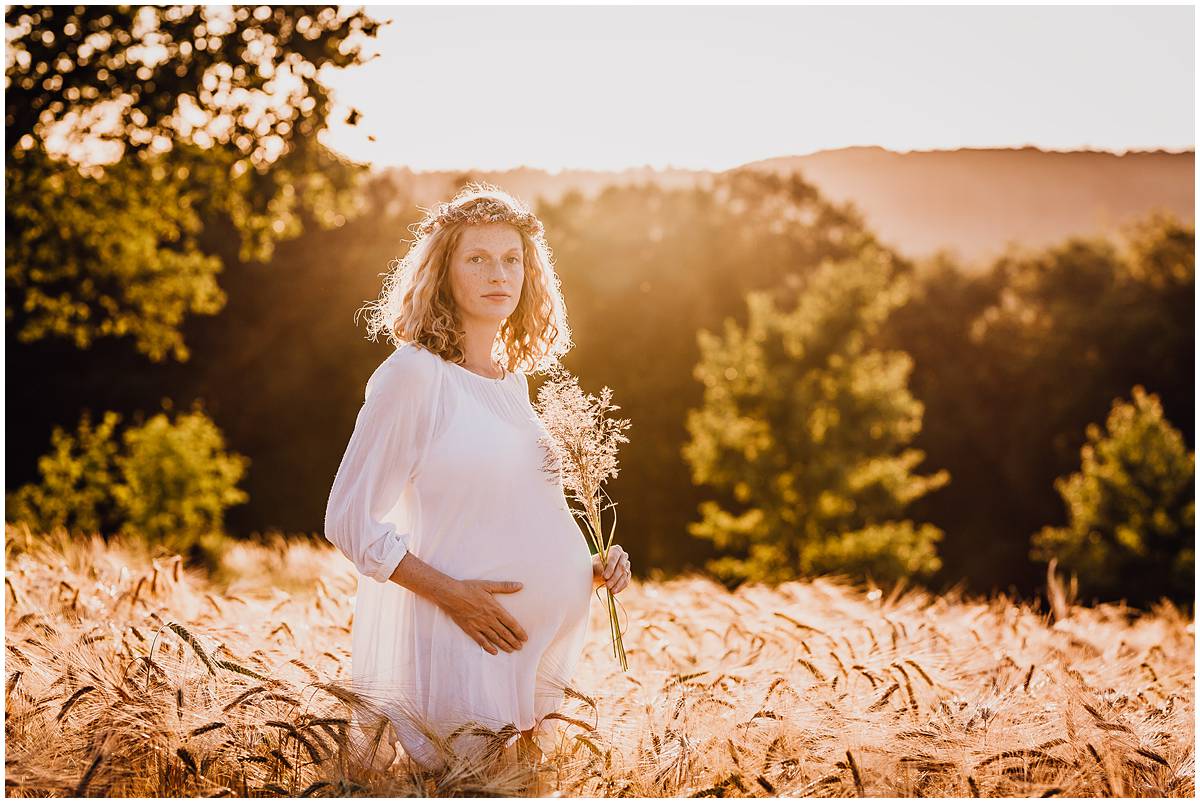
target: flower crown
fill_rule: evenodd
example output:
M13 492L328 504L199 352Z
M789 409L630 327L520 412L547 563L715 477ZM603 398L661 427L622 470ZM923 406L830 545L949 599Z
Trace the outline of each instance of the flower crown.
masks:
M440 203L434 211L427 211L426 216L416 227L416 233L423 237L444 226L453 223L481 224L486 223L508 223L527 233L534 238L542 237L544 229L540 220L531 212L521 209L514 209L512 205L501 199L487 196L480 196L464 201L458 200Z

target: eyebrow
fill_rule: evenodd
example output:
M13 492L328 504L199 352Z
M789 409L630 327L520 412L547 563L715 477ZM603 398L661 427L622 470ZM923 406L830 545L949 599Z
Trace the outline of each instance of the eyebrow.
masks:
M477 251L482 251L486 252L486 249L479 247L472 247L474 248L469 248L463 253L471 253ZM515 247L509 249L506 253L511 253L515 252L520 253L522 249Z

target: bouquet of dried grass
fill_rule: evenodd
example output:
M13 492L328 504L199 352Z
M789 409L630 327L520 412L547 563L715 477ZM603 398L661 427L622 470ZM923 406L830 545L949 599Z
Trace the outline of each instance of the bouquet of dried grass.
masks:
M615 505L604 488L605 480L618 474L617 447L629 441L622 433L630 426L630 420L610 418L608 414L621 408L611 404L611 388L603 387L599 398L582 392L575 377L561 368L554 371L539 389L535 408L549 437L543 436L540 441L547 452L545 469L562 480L563 485L578 506L571 508L573 514L584 522L587 534L603 564L612 545L616 522ZM626 672L628 667L614 594L606 587L610 627L615 655ZM602 515L607 510L614 511L607 539L603 538Z

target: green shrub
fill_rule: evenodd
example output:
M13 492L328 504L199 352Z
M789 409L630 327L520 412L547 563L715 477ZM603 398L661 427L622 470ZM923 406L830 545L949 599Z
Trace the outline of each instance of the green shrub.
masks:
M791 299L781 293L749 293L747 326L726 319L724 337L701 331L698 336L702 356L694 375L705 385L703 406L688 412L686 424L691 437L683 450L695 483L711 485L728 493L729 509L713 499L700 503L701 520L688 526L692 535L712 541L719 550L731 552L709 562L707 568L721 579L778 582L813 573L867 575L880 580L933 573L942 566L934 545L943 535L937 527L901 519L906 505L950 481L945 470L924 477L913 472L925 454L907 446L920 430L924 406L907 390L912 361L906 352L873 350L868 344L882 322L907 296L907 280L896 275L888 255L868 249L857 260L821 264Z
M6 497L6 521L24 522L36 531L45 533L60 528L89 534L113 532L121 522L111 493L116 480L114 462L118 447L115 431L120 415L110 411L104 413L98 426L93 427L89 411L83 414L74 436L68 434L60 427L54 427L51 436L51 451L38 459L38 468L42 482L23 486Z
M106 411L99 426L94 428L86 411L73 437L56 427L52 435L52 451L38 461L41 483L24 486L7 497L6 520L24 523L42 533L61 527L73 532L115 534L138 537L205 563L212 563L210 552L225 543L222 532L225 509L248 500L248 495L237 487L250 460L244 456L225 452L223 436L217 426L199 408L171 419L160 412L144 423L127 427L118 440L115 433L120 414Z
M1194 453L1188 451L1181 433L1164 419L1160 400L1137 385L1132 390L1133 403L1115 399L1103 433L1097 424L1087 425L1087 441L1081 450L1081 471L1054 481L1067 509L1068 523L1062 527L1046 526L1032 536L1031 558L1045 562L1056 556L1061 567L1077 572L1082 590L1106 597L1127 596L1129 589L1146 588L1178 600L1192 599L1194 592Z

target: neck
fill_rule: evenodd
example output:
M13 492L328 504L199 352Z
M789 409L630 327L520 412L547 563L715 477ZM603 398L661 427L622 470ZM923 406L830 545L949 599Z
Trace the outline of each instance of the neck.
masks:
M492 347L499 330L499 322L491 320L468 319L461 322L464 331L463 346L464 357L466 365L476 369L490 373L494 370L494 363L492 355Z

